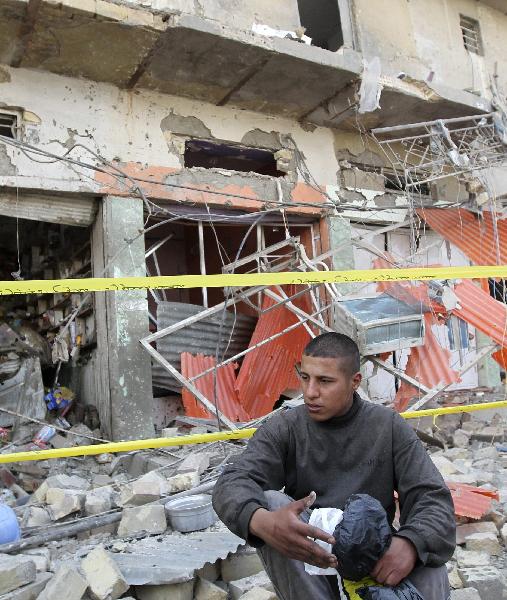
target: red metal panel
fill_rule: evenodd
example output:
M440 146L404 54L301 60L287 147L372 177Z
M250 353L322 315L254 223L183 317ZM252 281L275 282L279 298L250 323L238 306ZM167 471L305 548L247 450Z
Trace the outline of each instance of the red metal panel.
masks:
M235 389L235 372L238 364L230 363L216 370L216 390L217 394L216 403L219 410L232 421L246 422L250 420L248 414L240 404ZM188 353L181 353L182 375L189 379L215 366L215 357L199 354L195 356ZM215 418L216 416L209 413L188 389L184 387L182 393L182 398L187 416L203 418ZM199 391L211 402L215 402L214 372L210 372L193 383Z
M499 500L498 492L488 492L482 489L467 485L449 482L446 482L451 492L456 515L474 519L480 519L490 511L493 499Z
M442 382L451 383L459 381L459 376L450 366L450 352L442 347L431 330L431 326L436 321L431 312L424 315L426 327L424 345L412 348L405 370L405 373L431 389ZM403 380L395 397L395 409L401 412L405 410L412 397L423 394Z
M494 265L507 263L507 221L498 219L489 211L484 211L481 217L465 209L431 209L423 208L417 210L418 215L423 218L430 227L455 245L476 265ZM494 223L495 218L498 234L498 240L495 236Z
M253 351L246 355L236 382L236 388L240 402L253 419L269 413L280 396L286 389L299 389L300 385L293 366L300 360L303 349L310 340L310 335L302 325ZM275 306L276 301L266 296L263 302L263 312L258 321L249 348L292 325L298 322L297 317L284 306L279 306L267 311L268 308ZM306 294L294 300L294 304L311 314L310 298ZM295 286L288 286L285 291L289 297L301 289Z

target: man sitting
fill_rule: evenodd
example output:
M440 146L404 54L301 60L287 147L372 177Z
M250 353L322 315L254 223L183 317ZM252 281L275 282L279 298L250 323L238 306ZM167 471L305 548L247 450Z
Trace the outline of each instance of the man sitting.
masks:
M304 569L304 562L321 567L337 567L336 557L319 546L311 538L335 543L331 535L307 524L307 510L317 494L313 507L343 507L350 496L357 493L368 494L380 501L392 525L395 513L395 491L398 495L400 509L399 528L387 550L376 564L371 575L378 583L393 587L406 577L426 600L448 600L450 594L445 563L452 556L455 545L455 516L450 492L412 428L394 410L361 400L356 392L361 382L359 350L348 336L336 333L326 333L313 339L305 349L298 369L304 397L304 405L275 415L258 430L241 456L224 470L214 489L213 504L216 512L228 528L257 549L278 595L283 600L326 600L339 597L336 576L310 576Z

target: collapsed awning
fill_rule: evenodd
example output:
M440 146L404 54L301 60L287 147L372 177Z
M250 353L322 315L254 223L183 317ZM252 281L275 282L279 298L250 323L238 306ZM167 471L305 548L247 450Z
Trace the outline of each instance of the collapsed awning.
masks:
M507 263L507 220L500 219L488 211L483 211L482 216L465 209L451 209L421 208L415 212L435 231L458 248L476 265L494 265Z

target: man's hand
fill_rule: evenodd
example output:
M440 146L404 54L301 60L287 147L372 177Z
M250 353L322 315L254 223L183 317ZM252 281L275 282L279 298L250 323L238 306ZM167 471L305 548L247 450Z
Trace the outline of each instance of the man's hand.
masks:
M414 568L417 558L417 553L415 548L412 543L405 538L397 536L394 536L388 549L382 557L377 563L371 575L377 582L389 586L395 586L399 584L401 580L408 576Z
M267 544L282 554L290 558L308 563L321 568L336 568L337 561L335 556L326 552L317 544L308 538L318 539L331 544L335 543L334 538L327 533L317 528L304 523L299 519L299 515L314 502L316 495L312 492L308 497L291 503L275 511L271 511L261 508L254 512L250 521L249 529L252 534L260 538Z

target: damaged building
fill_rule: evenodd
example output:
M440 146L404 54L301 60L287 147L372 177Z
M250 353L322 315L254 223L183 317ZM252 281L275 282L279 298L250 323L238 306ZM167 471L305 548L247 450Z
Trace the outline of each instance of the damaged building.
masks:
M505 113L507 57L502 53L507 11L502 2L461 0L435 2L390 0L377 7L363 0L256 2L241 5L223 0L204 4L183 1L65 2L2 0L0 7L0 191L2 279L46 279L280 271L364 269L390 266L503 264L506 240L502 218L507 191ZM39 418L45 413L44 392L59 384L71 392L80 422L111 440L148 438L171 423L177 415L210 420L219 412L228 426L264 416L285 399L298 397L293 358L314 333L334 327L357 338L365 355L363 396L400 407L434 398L428 392L498 387L503 367L501 329L505 319L503 282L489 280L461 295L452 283L403 289L377 284L324 285L246 289L204 288L95 293L67 293L3 296L0 305L6 342L2 346L0 400L9 411ZM28 371L34 374L34 402L19 395ZM492 299L496 322L485 323L476 314ZM20 418L4 412L5 426ZM277 382L267 391L265 380Z

